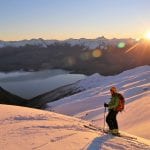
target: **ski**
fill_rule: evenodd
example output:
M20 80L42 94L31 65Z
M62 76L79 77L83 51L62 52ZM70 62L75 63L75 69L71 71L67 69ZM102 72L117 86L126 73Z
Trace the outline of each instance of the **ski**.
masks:
M108 132L109 131L102 129L104 128L93 126L95 125L90 124L88 125L84 125L84 127L95 131L100 131L100 132L114 136L123 138L131 140L137 140L137 138L136 137L132 137L121 133L117 134L113 134Z
M113 136L120 137L126 139L133 140L137 140L137 138L136 137L132 137L127 135L121 134L115 134L107 133L110 134Z
M101 127L97 127L91 124L87 125L84 125L85 128L88 128L95 131L99 131L103 132L103 129Z

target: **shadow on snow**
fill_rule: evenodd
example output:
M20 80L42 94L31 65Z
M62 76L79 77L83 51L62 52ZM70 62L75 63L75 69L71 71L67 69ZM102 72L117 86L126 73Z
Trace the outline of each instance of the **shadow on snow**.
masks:
M87 150L101 150L102 147L104 143L110 139L114 138L113 137L107 134L105 135L100 136L102 137L96 137L88 147Z

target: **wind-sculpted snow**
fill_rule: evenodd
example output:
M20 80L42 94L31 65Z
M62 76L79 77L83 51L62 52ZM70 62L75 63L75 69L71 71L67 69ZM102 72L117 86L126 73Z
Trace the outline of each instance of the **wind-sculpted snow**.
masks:
M109 102L111 96L109 90L111 86L116 86L119 92L123 94L126 102L125 111L119 114L118 117L119 123L121 130L125 130L127 132L146 138L150 139L150 132L149 128L150 124L150 100L149 102L150 96L150 66L137 67L137 68L126 71L118 75L114 76L109 76L105 77L98 74L95 74L87 78L76 83L75 85L83 90L84 88L84 91L73 95L48 104L50 108L57 112L65 114L92 121L95 125L99 126L103 126L104 119L103 121L104 105L103 107L104 102Z
M75 118L58 114L51 112L22 107L5 105L0 105L0 149L3 150L63 150L119 150L124 150L128 149L141 150L150 150L150 144L148 140L142 139L138 137L129 139L119 137L115 137L111 135L103 134L102 132L94 131L84 127L85 123L88 126L89 122Z

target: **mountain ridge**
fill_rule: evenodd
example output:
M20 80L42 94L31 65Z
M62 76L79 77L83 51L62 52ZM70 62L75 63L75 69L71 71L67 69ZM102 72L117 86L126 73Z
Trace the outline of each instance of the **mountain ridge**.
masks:
M101 37L100 37L93 39L79 38L81 39L72 39L72 38L64 40L46 40L41 38L35 39L26 40L12 41L4 41L0 40L0 48L11 46L9 47L22 47L27 45L38 46L45 47L45 48L49 46L49 45L60 44L70 44L72 46L78 45L83 46L87 48L92 49L99 47L101 47L101 49L107 49L107 45L114 45L120 42L126 42L124 43L132 42L132 43L136 42L136 40L131 38L123 38L119 39L115 38L111 39L108 39L103 36Z
M70 40L70 44L68 43L57 43L49 45L44 41L40 39L41 46L35 42L38 45L27 45L20 47L8 47L10 46L0 48L0 71L5 72L17 71L19 70L28 71L32 70L35 71L51 69L61 69L68 70L75 73L79 73L83 74L90 75L97 72L103 75L112 75L120 73L123 71L139 66L150 65L150 58L149 60L150 52L150 42L146 41L133 41L130 38L131 42L116 41L110 44L106 42L101 41L101 37L99 42L91 41L85 43L85 39L77 40Z

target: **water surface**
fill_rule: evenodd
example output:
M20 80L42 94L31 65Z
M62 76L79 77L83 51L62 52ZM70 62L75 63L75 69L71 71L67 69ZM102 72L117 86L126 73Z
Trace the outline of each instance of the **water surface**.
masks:
M77 81L86 78L86 76L81 74L71 74L67 71L65 71L60 69L56 69L54 70L49 70L34 72L20 72L22 71L7 73L0 72L0 86L5 89L12 93L27 99L32 98L36 96L52 90L59 87L76 82Z

